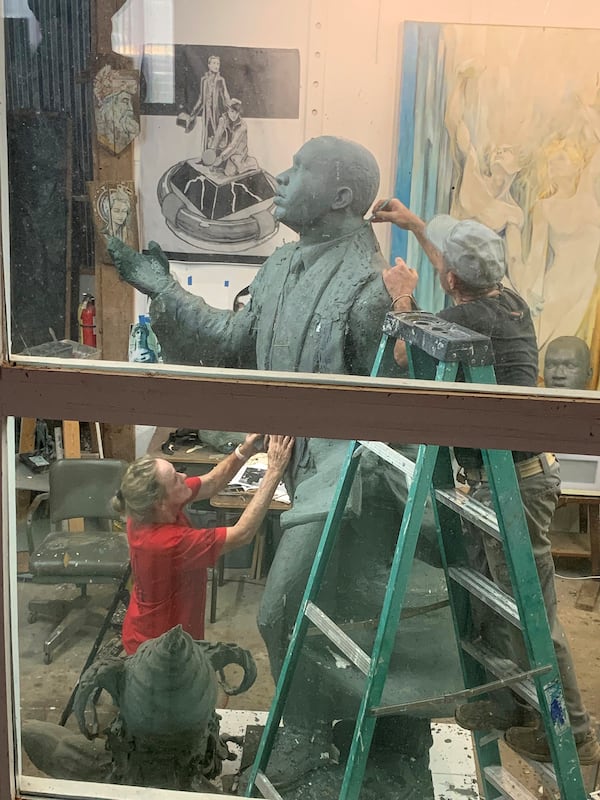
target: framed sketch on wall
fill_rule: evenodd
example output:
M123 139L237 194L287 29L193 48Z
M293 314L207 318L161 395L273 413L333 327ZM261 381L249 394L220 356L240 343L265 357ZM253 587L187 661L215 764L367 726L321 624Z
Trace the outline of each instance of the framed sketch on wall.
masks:
M600 89L595 55L600 39L600 31L586 30L409 22L404 25L400 127L396 192L416 213L427 219L437 213L449 213L461 219L474 218L504 236L507 258L507 282L526 299L533 315L540 353L540 373L549 343L561 336L578 337L590 346L595 373L590 386L597 386L600 349L600 283L598 275L600 248ZM393 236L393 255L405 256L421 273L419 302L423 308L437 312L445 300L416 242L397 230Z
M139 115L139 73L134 70L117 70L106 63L96 74L93 81L94 111L96 134L99 143L110 152L117 155L127 148L140 132Z
M88 188L94 224L97 259L106 264L112 264L112 260L107 251L107 241L110 236L114 236L134 248L138 248L137 204L134 181L122 181L120 182L88 182Z
M279 120L299 120L300 63L298 50L200 45L175 45L173 62L174 90L173 104L144 103L143 110L148 119L143 147L155 136L154 156L160 162L153 178L157 183L151 188L145 175L143 197L150 207L144 209L143 220L149 213L153 230L170 231L171 249L182 252L193 250L209 252L250 252L276 235L279 226L272 213L276 184L274 174L278 166L272 159L270 127L275 130ZM146 75L153 66L149 60L141 66Z
M137 42L134 63L141 73L141 131L136 143L136 158L140 164L140 245L145 248L151 238L159 242L171 260L204 262L207 257L234 254L252 259L268 257L277 246L296 237L272 216L277 175L287 169L305 139L307 54L310 32L309 0L299 0L279 15L271 0L257 0L251 4L238 0L229 3L226 30L219 15L206 14L198 26L198 0L177 0L170 26L148 33L132 9L118 12L113 19L114 35L118 40Z

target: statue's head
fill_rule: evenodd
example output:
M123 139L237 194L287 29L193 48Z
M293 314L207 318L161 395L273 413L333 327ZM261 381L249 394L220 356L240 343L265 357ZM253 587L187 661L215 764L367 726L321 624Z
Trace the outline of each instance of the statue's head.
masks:
M544 382L546 387L553 388L586 389L592 373L591 366L590 352L586 343L580 338L573 336L562 336L551 341L548 345L544 360Z
M274 199L276 219L301 234L325 223L329 219L340 214L361 220L375 199L379 184L379 168L372 154L360 144L334 136L322 136L310 140L301 147L294 157L292 167L277 176L278 189Z

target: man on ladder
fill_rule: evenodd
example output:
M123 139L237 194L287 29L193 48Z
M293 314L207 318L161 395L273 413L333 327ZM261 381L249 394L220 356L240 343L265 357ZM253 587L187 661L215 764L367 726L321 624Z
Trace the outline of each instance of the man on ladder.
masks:
M537 385L538 359L537 343L529 309L521 297L500 283L506 271L503 240L489 228L472 220L458 221L447 215L437 216L427 225L398 200L375 205L374 222L391 222L414 234L437 272L442 287L455 303L438 314L441 318L490 337L494 349L496 378L499 384L533 386ZM581 698L569 647L557 616L554 570L548 531L560 492L560 476L558 463L552 454L513 452L523 505L564 691L565 699L581 765L600 763L600 746ZM456 719L461 726L476 731L495 729L505 730L505 740L517 753L537 761L550 762L551 756L544 730L533 710L519 702L513 692L495 693L495 699L472 702L457 708ZM463 521L467 550L472 566L487 575L505 592L511 593L511 585L502 547L498 540L482 536L479 529ZM490 490L480 451L456 447L453 454L461 469L459 477L470 486L470 496L489 506L493 505ZM384 282L392 300L393 311L411 311L415 306L413 293L418 281L417 273L398 258L395 266L384 273ZM511 626L494 621L493 630L486 629L483 613L479 621L482 635L501 652L510 654L517 663L526 663L521 636ZM393 354L400 365L407 363L404 342L398 339Z

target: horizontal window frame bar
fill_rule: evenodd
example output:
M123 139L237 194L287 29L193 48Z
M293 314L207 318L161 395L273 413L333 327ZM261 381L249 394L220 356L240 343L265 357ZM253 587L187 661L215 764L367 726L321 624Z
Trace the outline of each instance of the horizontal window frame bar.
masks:
M114 373L5 365L0 370L0 415L101 421L107 423L211 428L217 430L234 428L329 438L378 440L533 451L551 450L561 452L600 455L600 398L597 393L575 397L515 393L511 387L494 387L494 391L472 392L435 387L429 382L398 381L396 385L382 387L295 383L282 380L245 380L183 375L159 375L134 371Z

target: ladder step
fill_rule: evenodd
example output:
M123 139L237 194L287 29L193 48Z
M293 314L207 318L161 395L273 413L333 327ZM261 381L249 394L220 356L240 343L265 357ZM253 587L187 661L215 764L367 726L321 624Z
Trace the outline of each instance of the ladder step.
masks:
M283 800L282 796L279 793L263 772L258 771L255 781L255 786L266 800Z
M369 709L368 715L378 717L395 715L429 707L462 700L468 700L474 697L492 692L510 686L514 683L528 677L547 673L551 667L545 666L516 675L518 676L507 677L473 687L427 699L394 705L373 707Z
M537 796L531 792L522 784L507 770L500 766L490 766L483 769L486 780L504 795L515 800L538 800Z
M371 659L349 636L320 609L313 602L308 602L306 607L305 614L322 633L349 658L351 662L361 670L365 675L369 674Z
M546 782L551 788L557 788L557 781L555 769L551 763L537 762L527 758L521 755L520 758L528 764L532 770L538 774L542 780Z
M461 648L492 674L499 678L517 677L522 674L522 670L513 662L496 654L491 648L480 639L476 642L461 640ZM525 678L511 684L511 689L531 706L539 711L539 704L535 685L531 679Z
M409 487L414 475L415 465L413 461L384 443L373 441L367 441L359 440L359 444L385 461L395 467L407 477ZM354 453L355 457L360 451L359 447Z
M496 515L493 509L472 498L466 493L455 488L436 490L436 497L438 501L496 539L502 539L499 529ZM360 445L395 467L406 476L408 489L414 476L415 465L413 461L384 443L373 441L359 440ZM360 447L355 452L356 456L360 451Z
M440 489L435 491L437 500L445 506L459 514L463 518L476 526L493 537L500 540L502 539L499 529L496 515L493 510L470 496L466 493L457 489Z
M516 604L513 598L500 589L490 580L475 570L465 567L448 567L448 573L450 578L460 585L517 628L522 629L522 625Z

